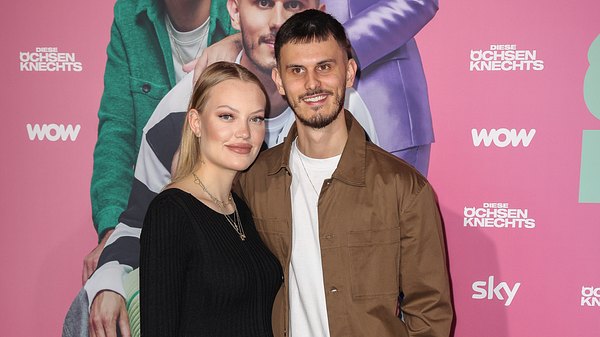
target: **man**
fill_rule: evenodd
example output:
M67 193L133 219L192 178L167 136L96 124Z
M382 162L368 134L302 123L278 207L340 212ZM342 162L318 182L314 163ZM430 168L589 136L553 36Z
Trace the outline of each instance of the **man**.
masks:
M416 168L424 177L428 174L430 150L434 137L426 80L419 52L414 37L434 16L438 9L438 0L324 0L326 11L334 16L345 28L360 70L354 86L371 112L376 131L379 139L379 146L404 160Z
M374 126L378 139L378 143L382 148L403 159L416 168L426 177L428 172L431 143L435 142L425 76L419 52L414 37L434 16L438 9L438 0L323 0L327 11L344 24L360 70L354 86L371 112ZM202 69L206 62L198 62L197 69ZM236 54L223 58L233 61ZM352 111L356 118L357 111Z
M265 242L283 265L285 280L273 312L274 336L285 336L288 330L291 337L315 336L448 336L453 316L447 271L443 232L434 193L427 180L412 167L368 141L362 128L342 105L345 88L353 85L357 67L342 25L330 16L320 11L309 10L292 16L279 30L275 44L276 67L273 71L273 79L293 110L297 120L284 143L262 153L249 171L240 177L238 191L247 201L253 212L257 228Z
M132 189L127 208L120 217L120 223L110 237L98 263L98 268L85 285L88 302L91 306L92 319L113 322L118 321L121 327L127 327L127 322L124 313L124 299L128 299L122 280L125 275L138 266L139 254L139 236L146 210L150 202L170 180L170 172L172 160L179 143L181 128L193 86L193 74L189 74L180 81L162 100L144 128ZM244 47L237 61L256 74L271 94L271 114L267 121L267 145L271 146L281 141L295 120L292 110L288 108L287 102L279 95L270 75L275 62L273 47L275 35L282 23L294 14L307 8L322 8L317 0L282 0L261 2L246 0L228 0L227 5L233 28L241 30ZM373 124L367 109L354 89L349 88L348 106L358 113L356 117L369 130L373 130ZM376 134L371 132L371 139L376 140ZM106 324L95 323L106 328Z
M133 174L133 168L140 144L143 128L161 98L184 76L183 65L196 57L216 41L231 41L225 37L236 32L232 27L225 6L227 0L194 0L190 1L172 0L120 0L115 3L110 42L107 48L107 60L104 78L104 90L98 113L98 138L94 152L94 167L90 189L93 222L100 242L85 258L82 279L84 283L93 272L99 256L120 215L126 207Z

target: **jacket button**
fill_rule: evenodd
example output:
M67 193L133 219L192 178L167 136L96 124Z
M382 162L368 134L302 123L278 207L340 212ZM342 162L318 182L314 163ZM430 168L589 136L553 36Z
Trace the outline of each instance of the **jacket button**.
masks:
M144 93L146 93L150 92L151 89L151 85L148 83L144 83L141 88Z
M324 239L331 240L335 237L334 236L333 234L326 234L325 237L326 238Z
M330 293L335 293L339 290L335 287L331 287L329 290Z

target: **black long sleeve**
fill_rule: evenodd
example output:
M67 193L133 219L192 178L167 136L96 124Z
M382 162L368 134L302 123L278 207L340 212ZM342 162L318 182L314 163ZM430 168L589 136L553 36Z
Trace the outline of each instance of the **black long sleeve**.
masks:
M272 336L271 315L273 300L281 284L282 275L281 266L260 240L254 226L250 212L244 202L234 195L235 200L247 237L246 241L241 241L239 236L222 215L209 208L189 194L177 189L168 189L157 196L151 204L146 215L141 236L140 285L141 332L143 337L162 336L228 336L249 337Z

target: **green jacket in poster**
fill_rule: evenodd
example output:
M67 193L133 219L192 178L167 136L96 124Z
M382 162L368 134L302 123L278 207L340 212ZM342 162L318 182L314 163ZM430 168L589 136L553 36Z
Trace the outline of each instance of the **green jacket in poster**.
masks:
M175 74L169 37L165 26L163 6L161 0L118 0L115 5L110 41L107 50L107 60L104 78L104 89L98 113L98 138L94 152L94 163L91 187L92 217L100 239L106 230L113 228L117 225L119 216L126 206L133 179L134 167L144 126L160 100L175 84ZM236 32L231 26L225 0L212 0L210 14L208 45Z

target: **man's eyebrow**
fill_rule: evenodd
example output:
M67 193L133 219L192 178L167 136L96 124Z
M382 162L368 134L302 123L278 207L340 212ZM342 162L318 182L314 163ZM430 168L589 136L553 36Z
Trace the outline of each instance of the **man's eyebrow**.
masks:
M319 65L322 65L328 63L336 63L336 60L333 58L329 58L331 59L326 59L318 62L315 64ZM286 67L286 69L293 68L305 68L305 66L303 65L292 64L288 64Z
M318 62L317 65L321 65L327 63L336 63L336 60L332 58L330 59L328 59Z

